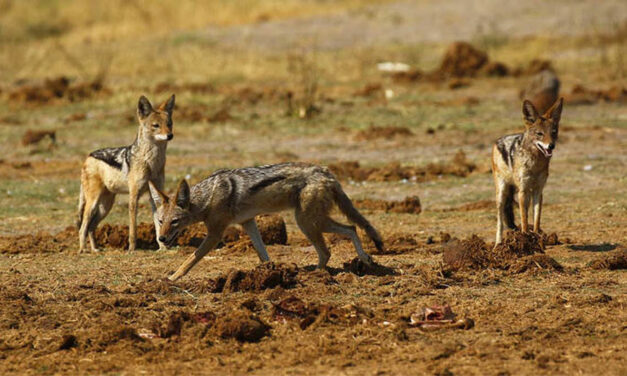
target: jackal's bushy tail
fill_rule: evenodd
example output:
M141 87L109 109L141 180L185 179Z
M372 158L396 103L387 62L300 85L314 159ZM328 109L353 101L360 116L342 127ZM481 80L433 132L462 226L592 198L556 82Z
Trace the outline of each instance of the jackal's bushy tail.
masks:
M81 183L80 188L79 198L78 207L78 211L77 216L78 216L76 224L79 231L82 224L83 216L85 205L85 198L82 185Z
M505 224L509 229L516 230L517 228L515 224L514 215L515 196L516 190L513 185L505 188L506 190L506 195L504 199L504 220Z
M380 236L376 230L368 221L354 206L352 202L339 185L338 185L335 191L335 200L341 212L352 222L363 229L370 238L374 242L375 246L379 251L383 251L383 242Z

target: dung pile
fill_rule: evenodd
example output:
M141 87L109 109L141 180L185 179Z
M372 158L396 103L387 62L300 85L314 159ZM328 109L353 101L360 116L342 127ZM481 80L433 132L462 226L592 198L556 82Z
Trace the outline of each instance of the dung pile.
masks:
M592 261L588 266L593 269L600 270L604 269L607 270L622 270L627 269L627 249L623 248L615 253L596 260Z
M44 104L59 100L66 100L72 102L88 99L96 95L108 92L103 83L104 77L100 76L89 82L85 82L71 83L70 79L64 76L60 76L52 79L46 79L42 84L25 85L17 88L10 92L8 97L10 101L23 103Z
M420 200L418 196L409 196L401 201L392 201L368 199L353 201L358 208L373 210L382 210L386 212L401 213L420 214L422 210Z
M502 243L492 249L484 240L473 234L469 239L450 241L445 247L443 255L443 261L448 270L479 270L489 268L507 270L517 274L534 269L563 270L562 266L553 259L544 254L544 245L541 236L535 233L509 232Z

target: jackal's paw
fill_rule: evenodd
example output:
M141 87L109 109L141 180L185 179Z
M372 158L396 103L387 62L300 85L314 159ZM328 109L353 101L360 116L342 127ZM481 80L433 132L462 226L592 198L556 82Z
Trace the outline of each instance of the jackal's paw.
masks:
M168 251L169 249L168 247L162 244L160 244L158 250L159 252Z
M363 256L360 256L359 259L364 263L370 266L371 266L375 263L374 262L371 256L367 254Z
M92 252L97 253L102 252L102 250L98 248L94 248L93 250L92 248Z

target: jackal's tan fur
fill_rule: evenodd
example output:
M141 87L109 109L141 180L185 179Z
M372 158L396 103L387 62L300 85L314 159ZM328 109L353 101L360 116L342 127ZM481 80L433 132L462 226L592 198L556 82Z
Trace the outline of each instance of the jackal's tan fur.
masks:
M533 231L539 233L542 204L542 193L549 174L549 163L558 138L558 133L563 103L562 97L541 116L532 103L526 99L523 103L523 112L526 129L524 133L505 136L497 140L492 149L492 167L496 189L496 199L498 215L496 238L496 245L501 242L504 223L509 229L516 229L513 211L514 195L517 191L521 222L521 230L525 233L528 229L527 216L530 200L533 201L534 218Z
M167 142L173 138L172 127L172 113L176 97L172 96L154 110L147 98L142 96L138 103L137 114L139 122L138 134L133 144L124 147L100 149L91 153L82 166L78 216L79 238L79 253L86 249L86 238L89 237L91 249L97 251L94 235L94 231L101 220L105 218L114 203L115 195L121 193L129 193L129 251L134 251L136 243L136 224L138 199L148 188L149 180L157 187L162 188L165 180L164 170L166 161ZM151 204L154 215L156 208L151 198ZM159 228L157 221L154 225ZM164 247L160 241L160 247Z
M281 164L230 170L219 170L190 189L186 181L182 180L173 199L171 199L150 182L150 192L157 206L157 217L161 225L159 232L160 241L170 244L181 229L197 222L205 222L208 234L200 246L179 268L169 279L175 280L183 276L219 242L225 229L232 224L241 224L250 237L261 261L268 261L269 258L254 219L256 215L290 209L294 210L297 224L314 246L318 254L318 268L325 268L330 256L322 233L337 233L350 237L362 262L371 263L371 257L364 252L355 227L338 223L328 215L335 204L348 219L363 229L380 250L383 246L380 236L367 220L356 210L336 179L327 168L303 163L285 163Z

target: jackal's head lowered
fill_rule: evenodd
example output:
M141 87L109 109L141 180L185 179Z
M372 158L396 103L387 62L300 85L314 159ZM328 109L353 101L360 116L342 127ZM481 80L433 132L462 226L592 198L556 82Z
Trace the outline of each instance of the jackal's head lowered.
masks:
M547 158L551 158L558 138L559 123L563 105L563 98L561 98L548 109L544 115L540 115L533 104L528 100L523 101L523 117L525 122L526 130L524 137L527 142L533 143L542 155Z
M173 139L173 127L172 114L175 103L174 93L168 100L164 102L155 109L152 106L150 102L145 96L141 96L138 103L137 114L141 129L141 134L145 135L155 141L162 142L166 142Z
M186 180L182 180L179 184L174 199L170 199L167 195L154 186L153 182L149 182L149 186L151 197L155 203L156 207L156 215L160 228L158 232L158 240L168 245L172 245L176 239L181 230L193 223L192 216L190 209L190 189Z

